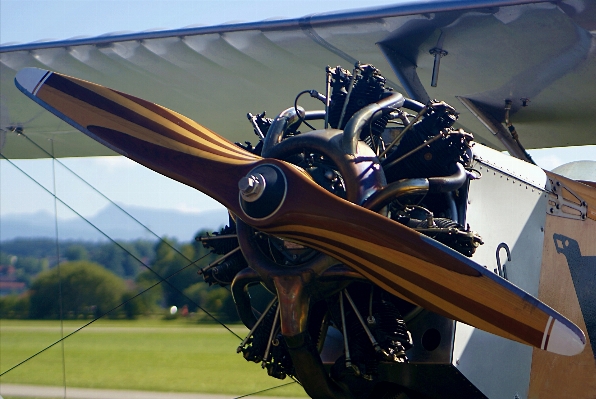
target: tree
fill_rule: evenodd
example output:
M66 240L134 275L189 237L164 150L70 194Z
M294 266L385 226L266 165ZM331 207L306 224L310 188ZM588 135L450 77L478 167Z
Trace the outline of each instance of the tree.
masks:
M153 286L158 281L154 275L148 271L146 271L137 275L135 281L136 289L135 296L137 292L146 291L132 301L135 303L137 314L144 314L156 312L158 311L162 302L162 291L160 286ZM125 310L128 314L128 309Z
M40 274L31 286L30 309L30 318L60 318L60 289L62 292L62 300L63 318L75 318L80 317L99 316L119 305L126 290L126 286L123 280L98 264L86 261L64 262L56 267Z
M87 249L83 245L79 244L73 244L68 246L64 252L64 257L70 261L87 260L89 256Z
M182 292L191 285L202 280L202 278L196 274L201 265L189 265L195 257L195 250L192 244L179 245L173 240L164 239L158 243L155 248L155 260L152 266L153 271L163 278L167 278L167 282L161 283L164 299L164 305L167 307L174 305L180 307L187 305L192 308L192 304ZM157 276L154 275L153 279L157 282ZM178 246L178 252L172 248ZM148 274L152 272L144 272Z
M197 311L197 305L202 309L207 311L221 321L230 322L236 322L240 320L236 309L232 295L226 288L218 286L208 286L205 282L200 282L190 286L184 290L184 294L193 302L188 308L192 311ZM208 316L202 318L205 320L211 320Z
M134 278L138 273L144 269L142 265L137 259L147 263L153 257L151 243L147 241L139 240L131 242L103 243L95 246L89 253L89 259L103 265L108 269L120 276L126 278Z
M30 307L29 298L26 294L18 296L19 295L8 295L0 298L0 318L13 319L26 319L29 315L29 309Z

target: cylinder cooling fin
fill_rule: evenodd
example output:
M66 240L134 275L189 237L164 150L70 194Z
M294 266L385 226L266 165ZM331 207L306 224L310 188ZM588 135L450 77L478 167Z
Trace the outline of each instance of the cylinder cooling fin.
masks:
M368 105L378 101L393 90L385 87L386 79L383 77L378 69L371 65L358 65L352 73L338 66L331 71L332 79L332 83L331 104L329 108L329 123L331 127L343 130L351 117L359 110ZM383 116L372 123L370 130L374 136L380 136L383 132L390 117L388 116ZM370 132L363 131L360 138L365 140L365 136Z

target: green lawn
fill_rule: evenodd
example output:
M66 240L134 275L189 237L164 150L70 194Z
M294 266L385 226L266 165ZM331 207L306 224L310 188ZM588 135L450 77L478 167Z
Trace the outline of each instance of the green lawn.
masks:
M268 376L259 364L246 362L236 350L240 340L221 326L201 325L185 320L155 320L131 321L101 320L75 334L64 341L64 365L66 373L66 385L74 387L216 393L242 395L290 382L289 378L282 381ZM3 372L60 338L60 321L32 321L0 320L0 370ZM0 382L5 383L48 385L63 385L62 344L58 344L1 377ZM286 387L275 389L260 395L307 397L297 383ZM64 335L83 325L84 321L66 321L64 325ZM234 326L233 331L243 338L248 331L242 326Z

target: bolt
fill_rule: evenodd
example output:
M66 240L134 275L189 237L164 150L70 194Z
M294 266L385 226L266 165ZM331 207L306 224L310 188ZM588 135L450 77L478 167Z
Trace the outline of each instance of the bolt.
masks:
M249 202L255 201L259 199L265 188L266 183L263 176L259 174L255 175L251 175L243 177L239 180L238 185L239 190L241 195L243 199Z
M252 175L248 176L242 177L238 183L239 190L246 194L249 194L253 192L257 183L257 182L256 178Z

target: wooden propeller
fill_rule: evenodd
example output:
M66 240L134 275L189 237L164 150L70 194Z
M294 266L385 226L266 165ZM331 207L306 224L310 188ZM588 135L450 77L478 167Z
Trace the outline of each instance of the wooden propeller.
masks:
M158 172L204 192L218 201L248 224L268 233L302 243L332 256L348 265L390 293L437 313L498 335L558 354L573 355L582 352L586 342L583 331L559 313L517 287L449 248L396 222L330 194L313 182L303 170L280 160L262 158L246 151L190 119L158 105L108 88L56 73L35 68L25 68L16 75L15 83L21 91L48 110L94 139L123 155Z

